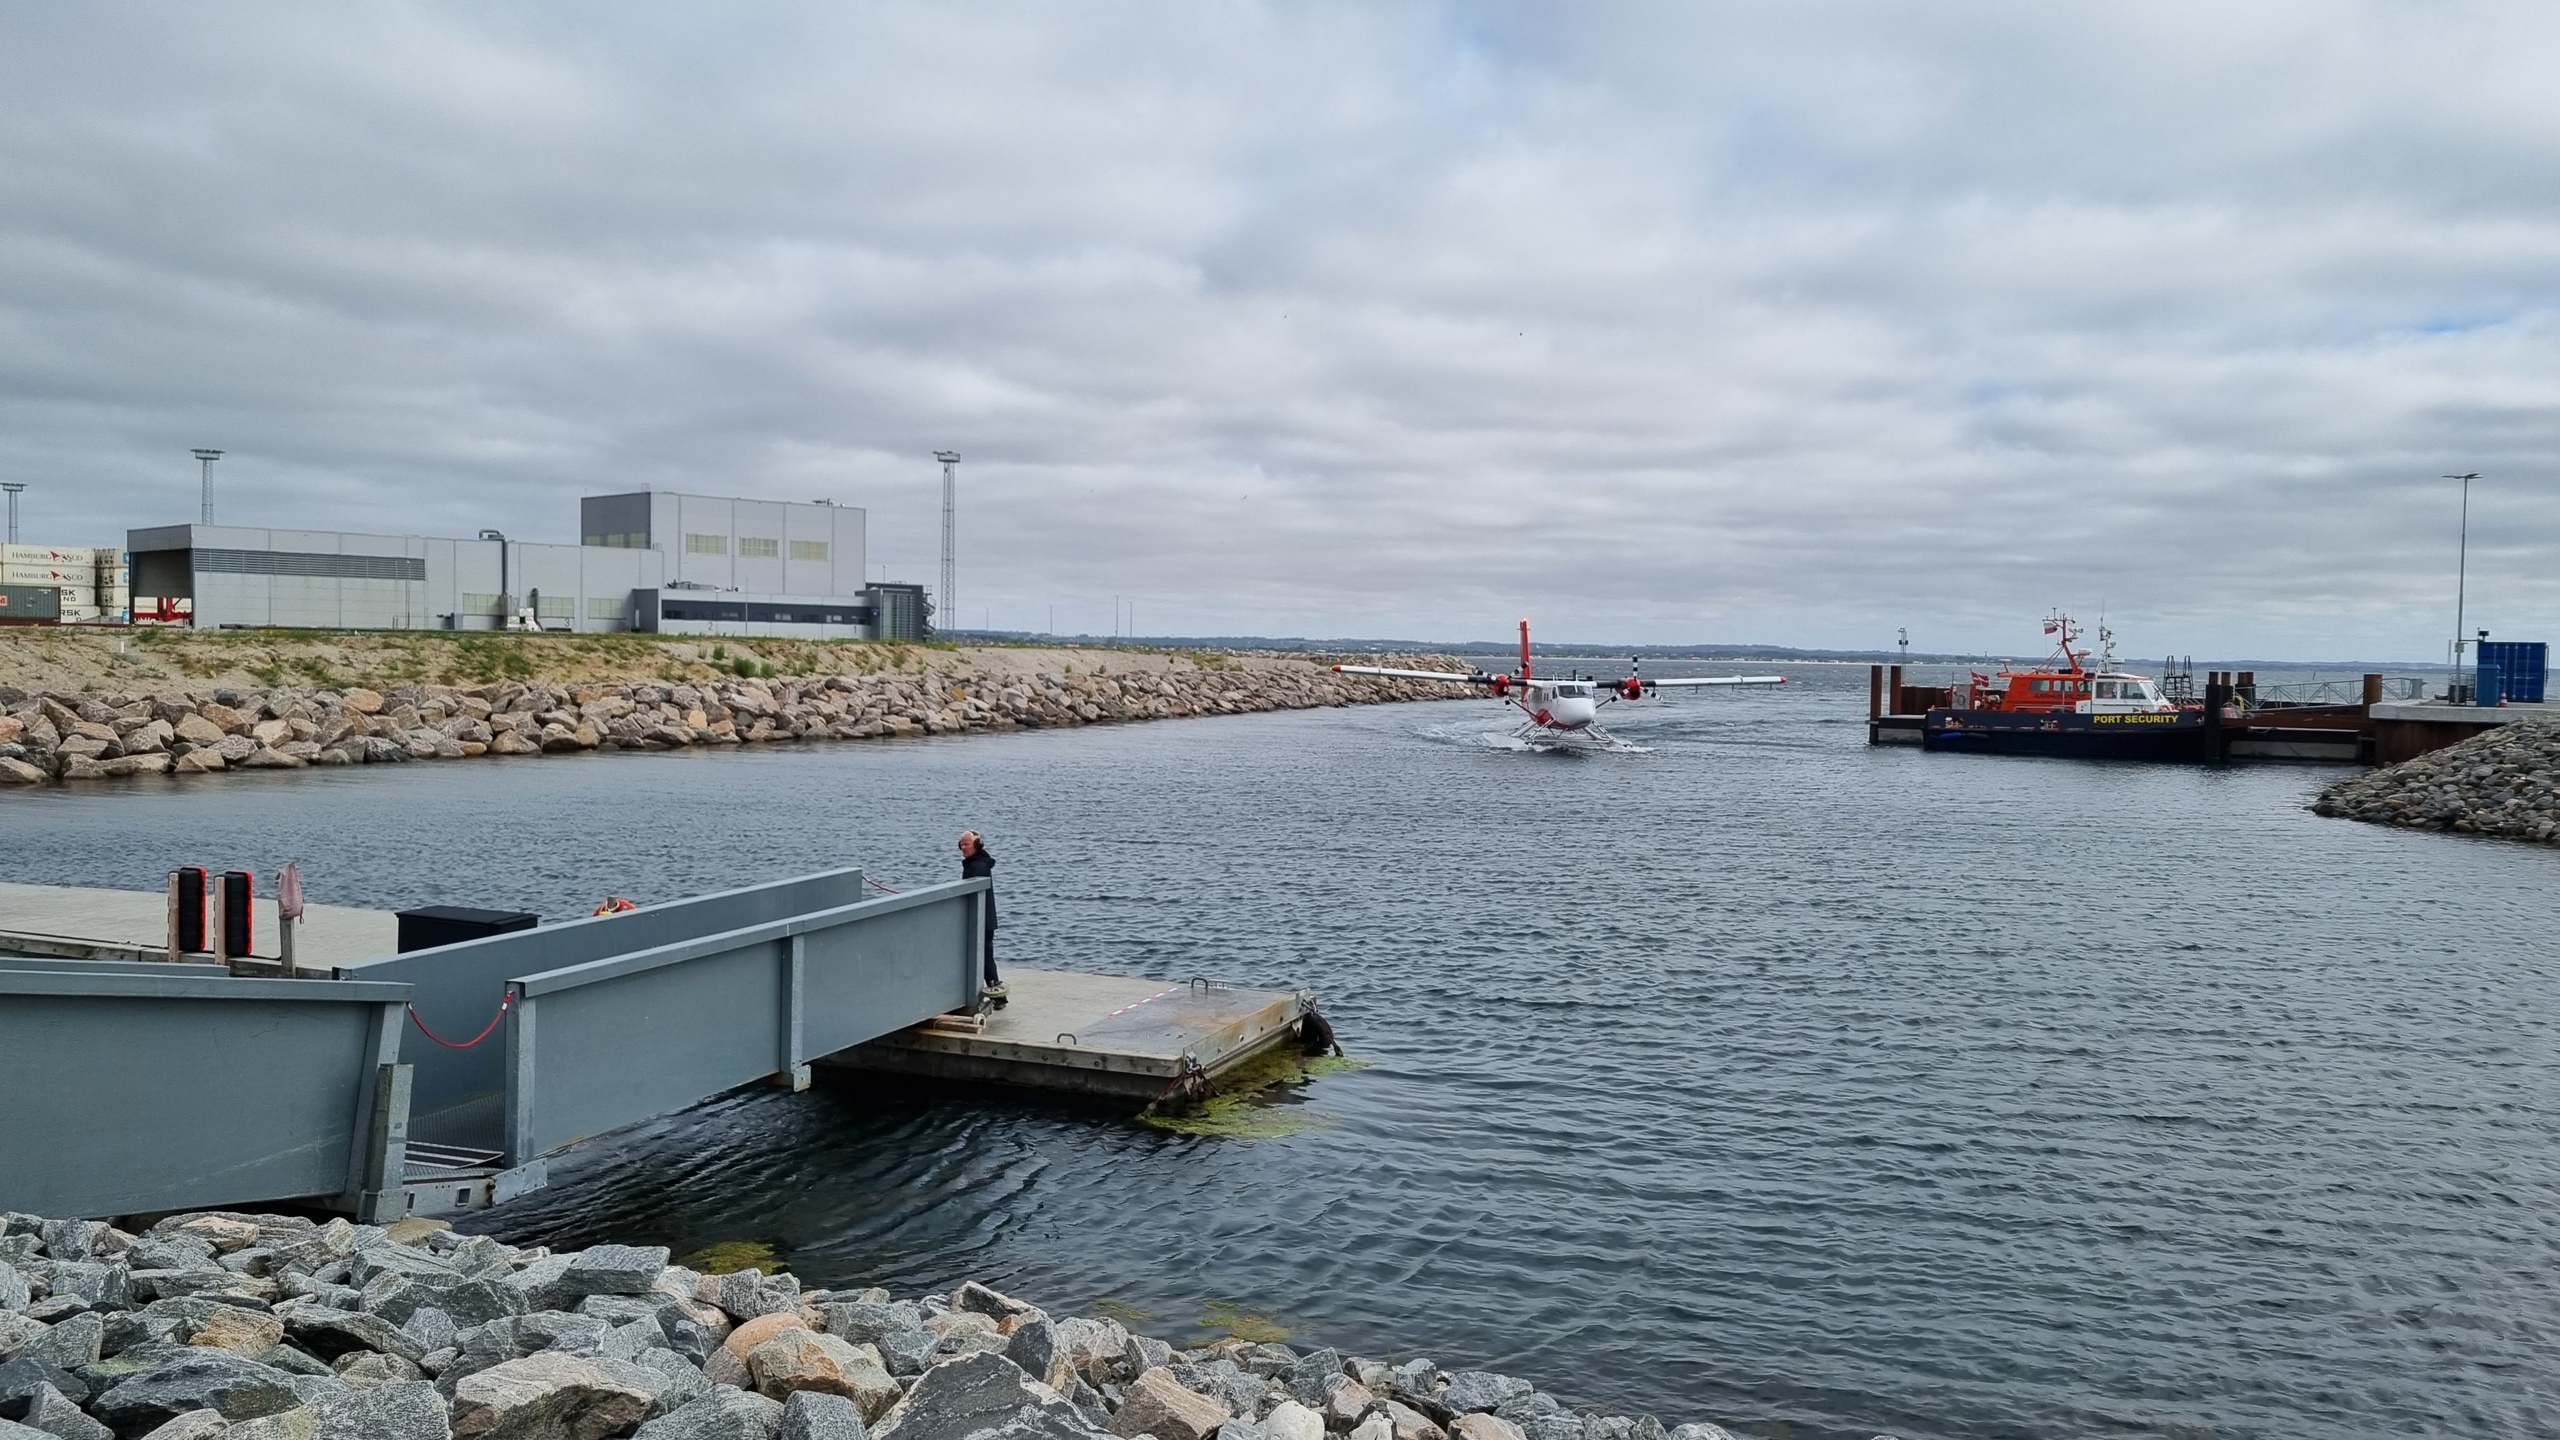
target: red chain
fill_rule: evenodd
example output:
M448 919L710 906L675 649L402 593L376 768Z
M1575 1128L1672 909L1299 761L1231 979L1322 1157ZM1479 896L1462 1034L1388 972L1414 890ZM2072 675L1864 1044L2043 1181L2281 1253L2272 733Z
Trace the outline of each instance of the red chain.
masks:
M486 1039L497 1027L513 1004L515 996L511 990L502 1001L496 1013L486 1027L469 1041L454 1042L437 1035L427 1025L413 1004L407 1007L409 1017L419 1031L437 1044L454 1049L469 1049Z

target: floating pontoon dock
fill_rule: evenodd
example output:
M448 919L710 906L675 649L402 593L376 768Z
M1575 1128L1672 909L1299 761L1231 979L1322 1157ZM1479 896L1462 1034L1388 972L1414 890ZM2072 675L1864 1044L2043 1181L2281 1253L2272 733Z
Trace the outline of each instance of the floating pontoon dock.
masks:
M168 963L166 899L158 894L0 885L0 1210L82 1217L297 1201L373 1220L477 1207L543 1186L546 1158L582 1141L760 1080L804 1089L814 1063L1154 1099L1180 1083L1197 1083L1291 1038L1313 1007L1309 993L1014 969L1011 1007L978 1019L989 881L965 880L894 895L871 895L859 870L843 870L398 954L391 913L312 906L295 950L303 978L273 978L275 962Z
M1152 1101L1188 1083L1206 1083L1293 1034L1313 1006L1313 993L1240 988L1203 980L1171 981L1007 967L1008 1006L979 1016L947 1015L826 1058L828 1068L881 1071L945 1081L1003 1084Z

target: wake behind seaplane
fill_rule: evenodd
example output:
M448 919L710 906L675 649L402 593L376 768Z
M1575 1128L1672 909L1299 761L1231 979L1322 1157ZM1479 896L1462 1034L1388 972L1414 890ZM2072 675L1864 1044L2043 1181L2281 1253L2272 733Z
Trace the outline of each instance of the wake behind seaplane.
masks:
M1641 677L1639 658L1631 658L1628 676L1616 681L1536 677L1531 656L1530 621L1519 621L1520 653L1518 674L1488 673L1480 669L1465 673L1335 664L1335 672L1475 685L1520 710L1526 718L1513 737L1536 748L1629 748L1596 722L1600 707L1617 701L1641 699L1645 694L1669 688L1766 686L1785 684L1784 675L1732 676L1662 679Z

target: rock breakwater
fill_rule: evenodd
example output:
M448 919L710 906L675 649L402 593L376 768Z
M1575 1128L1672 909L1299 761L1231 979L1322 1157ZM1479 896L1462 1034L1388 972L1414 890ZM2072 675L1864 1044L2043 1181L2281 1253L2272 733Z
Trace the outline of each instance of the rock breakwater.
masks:
M1111 1317L1060 1316L972 1281L946 1293L896 1299L883 1289L808 1289L789 1273L703 1273L670 1263L666 1247L603 1245L570 1254L515 1247L417 1218L382 1227L272 1215L209 1212L172 1215L135 1234L102 1222L0 1214L0 1435L73 1440L608 1440L1328 1440L1733 1440L1721 1427L1577 1411L1526 1381L1486 1371L1445 1372L1427 1357L1392 1363L1229 1336L1191 1349L1134 1333Z
M2310 807L2318 814L2410 828L2435 829L2552 843L2560 836L2560 723L2520 722L2481 733L2439 751L2326 786Z
M284 687L210 692L31 692L0 684L0 785L211 774L227 771L589 751L936 735L1454 697L1467 692L1443 684L1337 676L1316 663L1295 661L1229 668L1142 669L1121 673L883 673L705 681L502 682L470 686L415 684L388 688ZM1429 657L1403 657L1388 663L1431 665Z

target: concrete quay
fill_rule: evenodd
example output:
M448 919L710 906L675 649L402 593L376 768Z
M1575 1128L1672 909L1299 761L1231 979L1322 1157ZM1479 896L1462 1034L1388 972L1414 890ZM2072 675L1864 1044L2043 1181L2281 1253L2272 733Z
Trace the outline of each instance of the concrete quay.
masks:
M168 960L167 898L163 894L88 887L32 885L0 882L0 956L143 962ZM296 965L320 970L397 950L397 922L391 912L352 907L309 904L296 932ZM274 961L280 932L276 903L271 897L253 899L253 937L261 956Z

